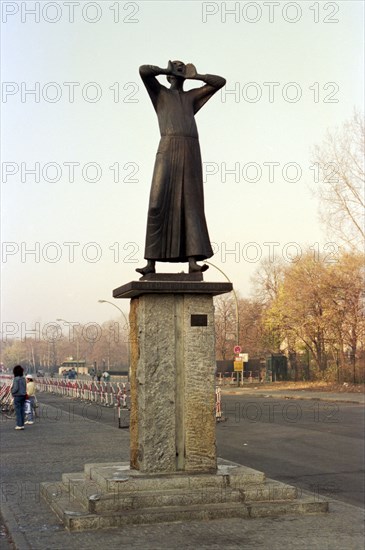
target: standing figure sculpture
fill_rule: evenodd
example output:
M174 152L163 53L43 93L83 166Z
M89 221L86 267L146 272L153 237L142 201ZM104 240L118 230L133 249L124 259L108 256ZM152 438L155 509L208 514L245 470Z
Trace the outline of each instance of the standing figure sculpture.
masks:
M169 61L167 69L149 65L142 65L139 70L158 117L161 138L156 156L149 203L145 250L146 267L135 270L143 275L155 272L155 262L189 262L189 273L205 271L209 265L198 265L197 261L209 258L213 255L204 213L204 199L201 156L197 128L194 116L200 109L226 82L224 78L213 75L200 75L192 64L185 65L182 61ZM182 90L185 79L202 80L206 85L187 91ZM156 76L165 74L170 84L169 89L159 83Z

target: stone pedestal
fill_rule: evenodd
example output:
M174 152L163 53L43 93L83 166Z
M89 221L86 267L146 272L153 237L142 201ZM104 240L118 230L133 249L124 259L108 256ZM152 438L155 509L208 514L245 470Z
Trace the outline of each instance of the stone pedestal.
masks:
M131 463L85 464L84 472L63 474L61 482L41 483L41 494L69 530L78 531L86 529L121 528L126 525L229 518L275 517L286 514L326 513L329 504L321 499L298 495L296 488L266 479L264 473L216 457L214 408L215 402L215 367L213 295L231 291L231 283L203 283L201 275L151 276L116 289L113 294L115 298L130 298L131 366L131 383L132 405L130 428L131 436Z
M85 464L84 471L76 473L63 473L61 482L42 483L40 489L41 494L64 524L71 531L110 528L122 528L128 525L176 522L231 518L245 519L263 517L276 517L288 514L310 514L328 511L328 503L317 496L298 494L297 488L269 479L261 472L218 458L217 472L213 474L178 472L171 474L144 474L124 463Z
M175 275L154 275L140 281L127 284L113 292L115 298L131 298L130 316L131 368L131 468L147 473L201 472L215 472L217 467L215 432L215 351L213 295L231 291L231 283L204 283L200 274L191 276Z

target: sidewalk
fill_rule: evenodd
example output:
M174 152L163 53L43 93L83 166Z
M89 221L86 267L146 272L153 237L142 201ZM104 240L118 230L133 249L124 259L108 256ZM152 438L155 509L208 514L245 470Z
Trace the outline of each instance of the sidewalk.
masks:
M320 550L356 550L363 547L363 509L336 501L330 502L330 512L326 514L248 520L236 519L138 526L133 526L120 530L112 530L68 533L39 496L39 483L43 481L59 481L62 473L82 471L85 463L100 462L129 461L129 432L79 416L73 415L71 407L68 413L59 409L55 399L55 405L40 405L41 415L34 424L19 432L14 430L14 422L3 418L0 424L2 451L1 455L2 489L1 502L3 519L17 550L92 550L104 547L110 549L169 550L173 548L190 549L248 549L281 550L286 547L292 550L306 550L311 547ZM2 540L0 548L13 548Z
M325 391L319 391L304 389L279 389L274 386L267 386L263 388L256 384L252 384L242 387L232 386L221 386L221 392L228 395L232 395L236 394L263 397L293 399L321 400L352 403L365 404L365 395L361 393L342 392L340 393Z

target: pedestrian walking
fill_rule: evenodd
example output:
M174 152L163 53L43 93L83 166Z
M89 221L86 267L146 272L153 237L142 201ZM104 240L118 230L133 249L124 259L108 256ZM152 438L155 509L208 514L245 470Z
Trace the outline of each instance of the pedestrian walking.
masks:
M74 368L70 369L69 368L68 375L68 379L72 379L70 380L76 379L76 372Z
M24 430L24 412L26 396L26 381L23 375L25 370L20 365L16 365L13 370L14 378L11 389L11 393L13 397L14 402L14 406L16 414L16 430Z
M25 424L32 425L34 422L35 408L35 404L36 396L35 398L36 389L35 384L33 378L31 374L26 374L26 389L27 397L25 411L25 419L26 417ZM28 409L27 407L28 404Z

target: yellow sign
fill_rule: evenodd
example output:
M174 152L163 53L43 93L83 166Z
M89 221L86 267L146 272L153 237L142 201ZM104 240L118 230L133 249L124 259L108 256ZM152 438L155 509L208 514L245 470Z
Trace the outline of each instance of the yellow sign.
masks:
M237 371L241 372L243 369L243 362L241 361L234 361L234 371L237 372Z

